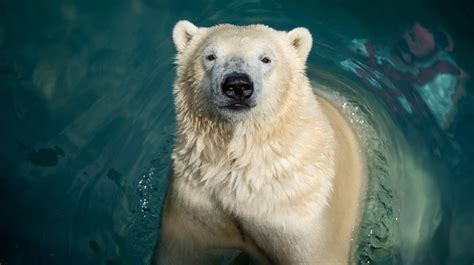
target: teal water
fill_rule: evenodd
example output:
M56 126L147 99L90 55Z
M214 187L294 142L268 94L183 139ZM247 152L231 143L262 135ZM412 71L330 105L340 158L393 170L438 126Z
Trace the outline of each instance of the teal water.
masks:
M361 261L377 260L378 256L391 256L380 260L378 264L473 264L474 260L474 131L474 93L471 79L464 84L465 94L458 100L452 99L452 83L460 84L459 69L468 75L474 75L474 5L470 0L370 1L337 0L333 1L161 1L141 0L71 1L0 1L0 178L0 264L149 264L156 239L160 208L167 182L174 125L174 114L171 89L175 73L173 58L175 52L171 38L172 27L179 19L187 19L203 27L225 22L239 24L264 23L284 31L303 25L312 31L315 42L309 60L309 75L315 80L323 80L319 72L329 72L363 90L364 102L377 102L380 112L396 126L416 152L414 156L427 158L431 181L439 192L440 214L435 226L432 219L419 219L420 231L393 217L401 243L385 254L383 238L368 240ZM452 51L436 53L414 65L390 69L381 67L387 52L416 21L433 30L438 28L448 33L454 44ZM395 176L389 175L400 198L407 191L431 194L418 185L415 173L412 180L403 182ZM422 227L428 227L430 236L423 250L413 253L409 242L424 233ZM362 43L369 43L379 50L375 62L366 58ZM392 209L403 213L405 209L414 209L406 199ZM436 68L429 60L446 61L454 69ZM379 198L383 203L391 198Z

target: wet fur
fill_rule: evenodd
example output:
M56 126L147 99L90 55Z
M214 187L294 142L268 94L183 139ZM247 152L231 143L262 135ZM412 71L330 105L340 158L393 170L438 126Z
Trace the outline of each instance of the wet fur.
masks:
M303 39L259 25L243 27L223 25L197 31L191 25L187 25L192 37L187 46L175 41L178 49L178 76L174 90L177 115L177 127L176 142L173 152L173 174L165 203L161 224L161 242L157 254L158 264L209 264L218 263L220 256L219 249L240 249L248 253L257 264L346 264L350 262L351 244L358 219L364 180L364 162L354 133L345 119L329 102L315 95L304 72L306 56L308 52L305 32L296 31L292 34L302 34ZM261 104L243 118L235 120L227 118L209 108L212 104L197 89L201 87L204 73L199 64L193 62L200 46L210 34L228 34L234 30L241 34L263 34L276 40L282 61L286 61L285 67L276 68L277 75L263 82L272 85L276 92L271 94L265 93L269 88L263 87L262 96L276 97Z

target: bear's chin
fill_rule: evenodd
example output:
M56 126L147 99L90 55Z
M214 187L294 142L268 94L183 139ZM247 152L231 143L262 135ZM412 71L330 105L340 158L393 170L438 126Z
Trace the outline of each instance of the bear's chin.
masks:
M217 112L223 117L230 120L240 120L245 118L251 111L255 106L249 105L250 104L233 103L235 104L231 104L217 107Z

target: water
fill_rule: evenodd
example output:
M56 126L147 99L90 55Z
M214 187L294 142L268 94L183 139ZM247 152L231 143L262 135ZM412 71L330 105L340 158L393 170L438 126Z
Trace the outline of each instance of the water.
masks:
M463 86L466 92L459 100L450 100L458 89L450 89L453 82L461 83L459 69L473 76L474 7L471 1L304 1L166 1L135 0L95 1L0 1L0 115L2 129L0 133L0 203L0 264L148 264L157 236L158 217L168 178L174 121L171 87L175 72L173 64L174 49L171 39L171 29L178 19L189 19L201 27L225 22L241 24L262 23L285 30L304 25L312 31L315 41L308 68L309 76L345 98L341 103L348 115L354 114L353 122L362 130L381 132L382 138L363 138L373 149L373 170L379 177L369 184L369 210L361 234L359 253L362 262L382 264L474 264L474 249L473 142L474 91L470 79ZM448 32L455 50L443 54L446 44L437 39L438 51L409 65L395 62L390 53L400 42L400 36L411 29L416 21L443 36L438 27ZM377 53L368 56L364 52L369 45L377 48ZM434 68L437 61L447 61L449 67ZM413 48L429 46L425 40Z

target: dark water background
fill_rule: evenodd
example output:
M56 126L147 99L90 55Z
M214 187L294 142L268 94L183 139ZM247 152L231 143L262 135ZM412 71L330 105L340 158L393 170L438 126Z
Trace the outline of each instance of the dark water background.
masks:
M158 215L166 184L174 120L171 87L176 72L173 63L174 49L171 38L172 27L180 19L187 19L203 27L225 22L240 24L264 23L285 31L300 26L308 27L314 35L315 44L309 60L310 67L317 67L343 75L364 87L364 83L350 72L341 69L339 62L353 56L346 43L355 38L366 38L376 45L389 47L417 21L429 27L440 27L450 34L455 44L450 56L467 74L474 75L474 3L469 0L440 1L348 0L320 1L154 1L150 0L58 1L4 1L0 2L0 235L0 265L21 264L148 264L155 239ZM429 114L418 119L395 114L395 106L384 105L411 142L424 141L435 162L448 174L436 181L441 187L443 218L430 247L431 257L427 258L426 264L474 264L474 94L472 80L465 84L466 95L457 104L458 112L448 128L441 129Z

